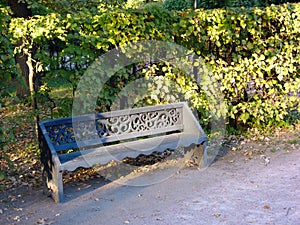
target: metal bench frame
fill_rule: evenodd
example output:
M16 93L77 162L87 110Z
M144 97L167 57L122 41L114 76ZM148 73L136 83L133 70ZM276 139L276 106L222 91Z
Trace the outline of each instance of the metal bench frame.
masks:
M106 164L112 160L119 161L127 157L135 158L141 154L149 155L155 151L162 152L168 149L176 149L179 147L184 147L186 151L193 150L199 156L197 158L199 167L205 167L207 164L207 154L206 150L207 138L199 123L188 106L185 102L178 103L152 106L94 114L65 118L55 119L39 122L39 140L41 152L42 172L43 181L45 188L44 192L48 192L57 203L64 201L62 171L73 171L77 168L81 167L88 168L96 164Z

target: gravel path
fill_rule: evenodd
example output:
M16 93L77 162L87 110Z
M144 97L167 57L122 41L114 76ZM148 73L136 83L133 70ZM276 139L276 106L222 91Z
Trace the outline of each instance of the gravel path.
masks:
M0 197L8 199L0 204L0 224L56 224L71 225L100 224L107 225L130 224L145 225L158 224L254 224L300 224L300 148L289 152L281 150L271 154L271 161L266 167L259 156L254 156L252 160L245 161L241 152L230 152L206 169L200 170L193 168L185 168L168 179L159 183L148 186L126 186L113 182L107 182L101 179L91 181L87 183L83 182L75 186L67 185L65 190L67 194L65 203L57 205L51 199L44 196L41 190L15 190L8 193L2 193ZM135 179L151 179L161 171L154 171Z

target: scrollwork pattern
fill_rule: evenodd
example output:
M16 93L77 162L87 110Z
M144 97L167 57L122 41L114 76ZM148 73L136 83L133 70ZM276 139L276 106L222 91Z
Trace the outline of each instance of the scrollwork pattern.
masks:
M68 123L61 124L57 125L50 125L46 127L49 136L52 143L56 145L71 143L75 142L77 140L86 140L98 138L108 138L112 135L120 135L141 132L149 131L157 129L166 128L173 126L180 125L182 116L180 110L176 108L172 108L170 109L146 112L136 113L125 115L113 116L115 117L98 118L94 121L84 121L78 122L72 126L72 120Z
M75 140L74 131L72 126L69 126L72 124L60 124L58 125L54 125L46 126L46 129L51 142L55 145L59 145L63 143L71 143L75 142Z

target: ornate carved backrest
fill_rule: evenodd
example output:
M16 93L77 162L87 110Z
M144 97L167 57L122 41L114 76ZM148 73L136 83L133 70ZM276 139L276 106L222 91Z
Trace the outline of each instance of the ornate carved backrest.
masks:
M136 138L143 138L150 136L163 134L174 131L181 131L183 128L183 124L182 120L183 116L182 105L178 104L170 105L153 106L128 110L123 110L97 114L93 115L88 115L72 118L57 119L43 122L50 141L54 147L56 151L62 151L79 148L104 144Z

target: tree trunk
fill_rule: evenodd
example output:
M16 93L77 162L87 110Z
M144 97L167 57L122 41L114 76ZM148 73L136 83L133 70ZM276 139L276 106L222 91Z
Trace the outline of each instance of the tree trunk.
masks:
M29 82L29 69L27 63L28 56L25 54L20 53L15 55L16 64L20 70L20 73L21 77L17 77L16 79L17 89L17 97L20 99L30 95ZM18 17L27 18L33 15L31 11L26 3L19 3L19 0L8 0L8 4L13 13L13 17L18 18ZM15 43L15 47L22 45L22 43Z
M18 77L16 81L17 87L17 97L21 99L30 96L32 110L33 110L36 134L38 134L37 123L39 119L37 111L37 107L35 81L35 73L33 56L35 51L34 52L34 46L32 50L31 48L27 53L20 53L15 55L16 64L20 70L21 77ZM28 18L32 16L32 12L28 7L27 3L23 3L18 0L8 0L8 4L13 13L13 17L17 18L21 17L22 18ZM22 45L21 41L20 43L15 43L16 48L17 47Z
M16 80L16 94L19 99L24 99L22 98L27 97L30 95L29 82L29 69L27 64L28 56L25 54L16 54L15 57L16 62L20 76L15 78Z
M37 103L35 93L36 93L35 86L35 75L34 71L33 60L31 56L31 53L28 53L28 58L26 63L28 67L29 71L28 77L29 87L30 92L31 104L33 112L35 125L35 131L37 135L38 133L38 125L39 117L37 111Z

